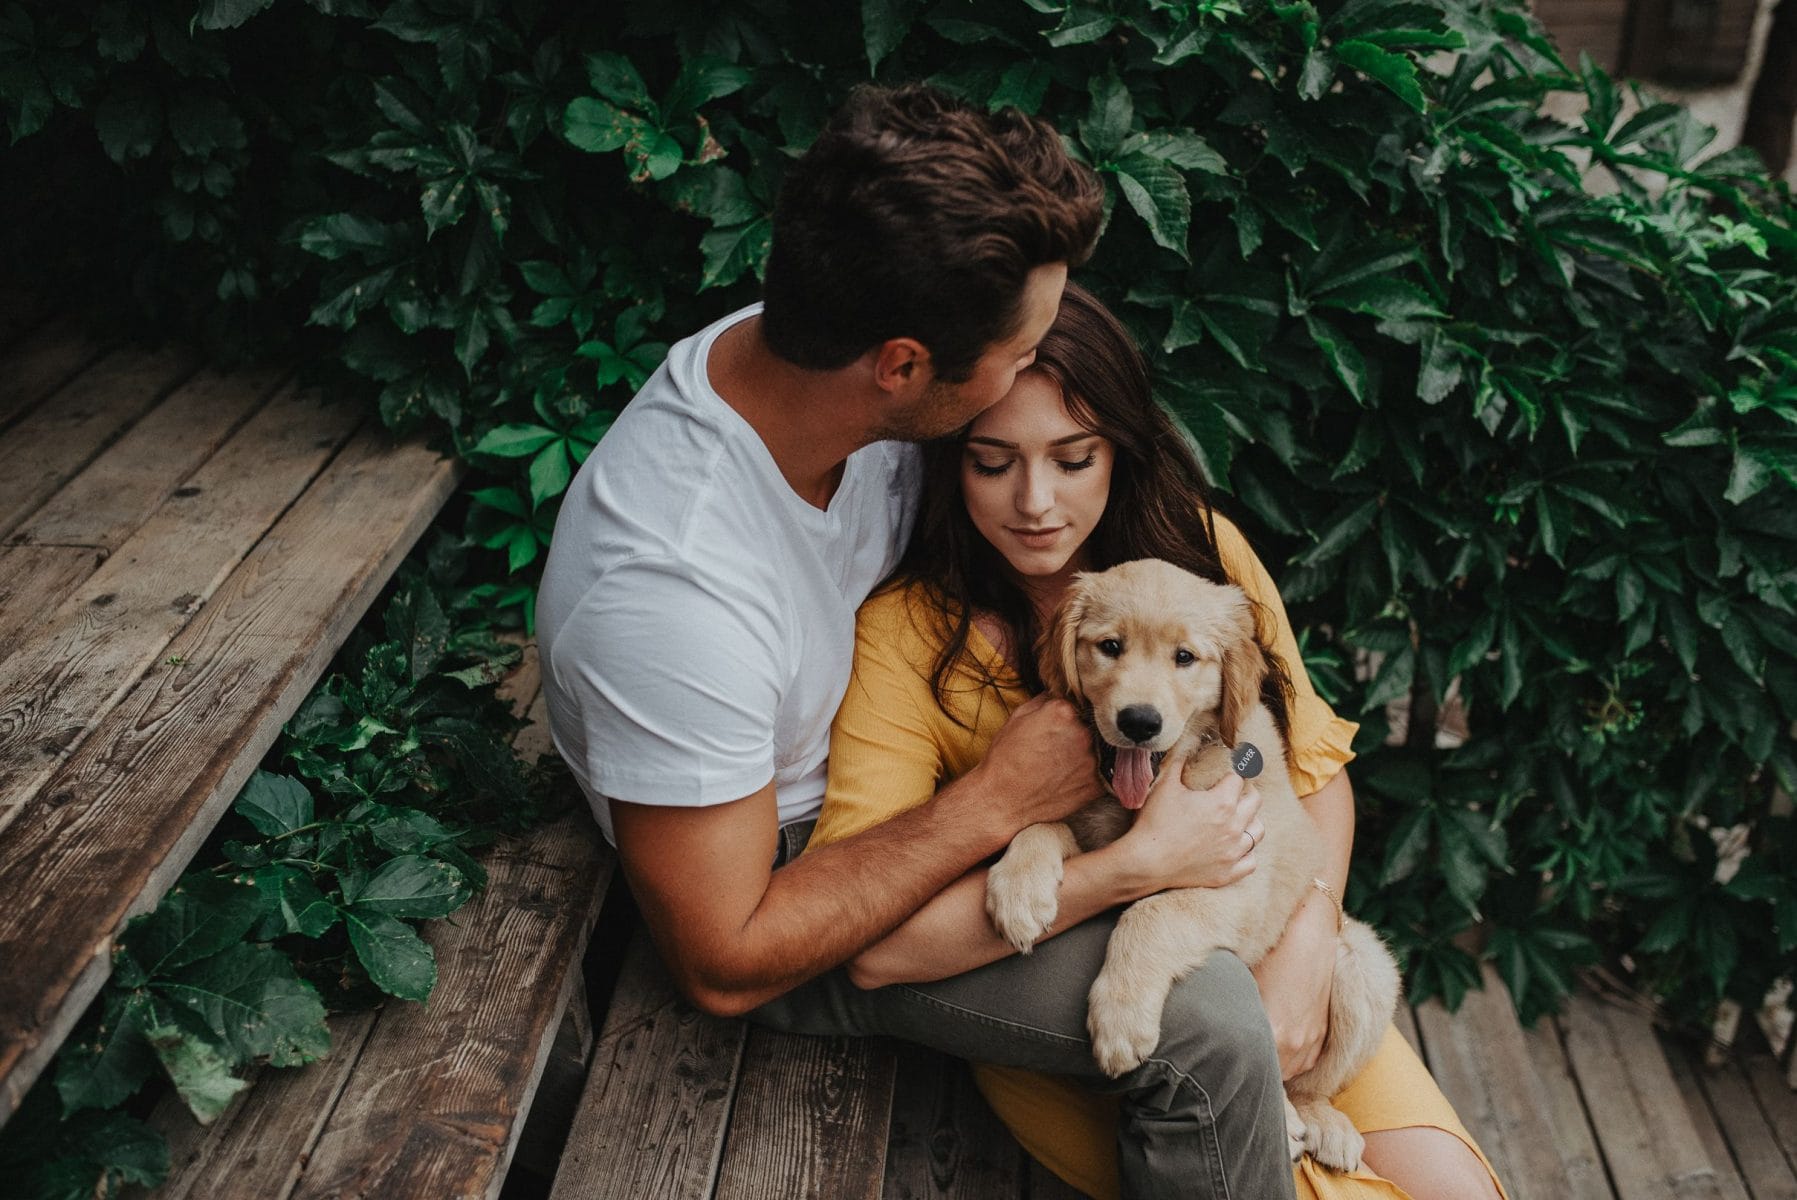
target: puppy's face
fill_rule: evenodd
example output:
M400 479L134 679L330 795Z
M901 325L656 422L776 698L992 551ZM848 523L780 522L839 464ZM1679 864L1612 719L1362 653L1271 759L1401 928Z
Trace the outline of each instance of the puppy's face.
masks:
M1155 756L1172 748L1196 719L1214 719L1225 745L1234 745L1236 726L1257 698L1265 666L1254 638L1253 614L1244 592L1232 585L1216 585L1159 560L1143 560L1075 578L1044 647L1042 675L1051 688L1089 705L1101 739L1119 751L1112 781L1119 798L1130 808L1139 806L1153 777Z

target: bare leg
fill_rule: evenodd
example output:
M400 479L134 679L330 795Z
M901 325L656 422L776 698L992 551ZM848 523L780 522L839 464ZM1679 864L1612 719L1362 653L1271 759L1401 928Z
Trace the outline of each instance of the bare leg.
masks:
M1365 1133L1364 1163L1371 1171L1406 1190L1416 1200L1500 1200L1500 1195L1483 1163L1459 1138L1443 1130L1425 1125Z

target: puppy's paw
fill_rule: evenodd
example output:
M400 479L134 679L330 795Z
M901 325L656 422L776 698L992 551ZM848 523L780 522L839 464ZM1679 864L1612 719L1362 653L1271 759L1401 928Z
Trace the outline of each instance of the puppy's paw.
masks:
M1053 857L1008 853L989 872L985 909L996 931L1019 951L1027 954L1052 925L1058 912L1058 892L1063 873L1062 859Z
M1304 1123L1304 1147L1320 1165L1339 1171L1350 1172L1361 1169L1365 1144L1363 1135L1356 1129L1346 1115L1325 1100L1313 1100L1305 1102L1301 1113Z
M1298 1162L1306 1152L1306 1123L1288 1097L1285 1101L1286 1129L1288 1140L1288 1156L1293 1163Z
M1089 998L1088 1027L1093 1042L1094 1056L1101 1069L1113 1079L1132 1070L1148 1058L1160 1041L1160 1005L1113 985L1102 972L1094 984Z

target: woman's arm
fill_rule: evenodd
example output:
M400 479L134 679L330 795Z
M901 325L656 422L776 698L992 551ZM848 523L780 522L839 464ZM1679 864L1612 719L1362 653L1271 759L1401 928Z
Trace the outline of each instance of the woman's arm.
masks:
M1130 831L1114 844L1064 860L1056 920L1040 941L1108 909L1168 888L1222 886L1245 877L1256 865L1251 847L1264 835L1258 792L1233 774L1207 792L1185 789L1179 769L1163 769ZM986 869L962 876L891 933L849 962L850 979L861 987L933 980L968 971L1015 952L992 927L985 910Z
M1334 901L1312 886L1292 916L1278 945L1253 969L1274 1033L1284 1079L1290 1079L1313 1067L1326 1039L1339 916ZM1325 851L1321 877L1341 897L1345 886L1355 826L1354 799L1345 768L1316 792L1302 799L1318 828Z

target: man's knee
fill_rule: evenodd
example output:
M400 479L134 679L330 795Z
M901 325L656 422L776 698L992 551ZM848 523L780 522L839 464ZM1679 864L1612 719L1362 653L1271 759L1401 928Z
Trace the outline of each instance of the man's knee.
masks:
M1173 986L1164 1009L1160 1043L1153 1056L1174 1071L1193 1077L1217 1104L1225 1104L1238 1093L1262 1094L1281 1085L1278 1057L1266 1013L1252 975L1239 958L1228 952L1216 952L1201 967Z

